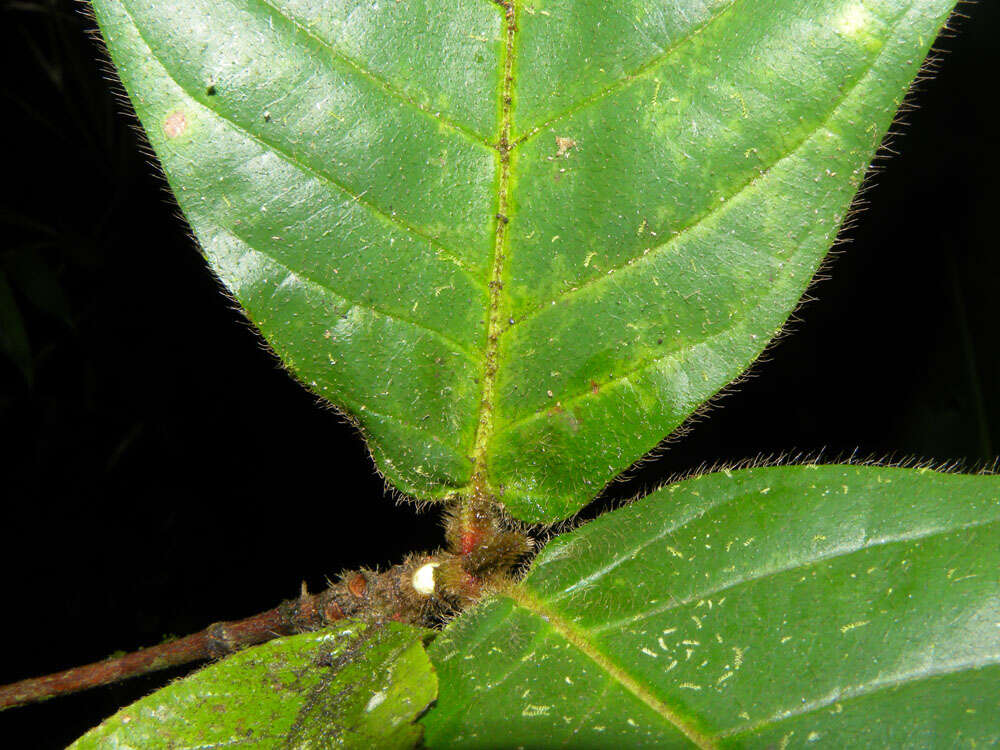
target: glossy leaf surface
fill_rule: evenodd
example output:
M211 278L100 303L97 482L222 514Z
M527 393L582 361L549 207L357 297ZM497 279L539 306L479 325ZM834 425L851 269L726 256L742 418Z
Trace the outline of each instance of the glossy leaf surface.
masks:
M143 750L233 747L264 748L341 748L405 750L417 746L422 730L414 721L436 697L437 680L422 643L424 631L396 624L374 629L358 623L346 623L341 629L279 639L241 652L170 685L124 709L74 743L72 750L86 750L111 747Z
M953 3L949 0L631 0L609 3L562 0L518 0L508 8L486 0L93 0L109 50L172 187L211 264L289 368L305 383L359 420L380 470L400 489L424 500L477 491L500 499L518 519L549 522L574 512L751 364L789 316L833 240L877 146Z
M1000 477L946 475L916 470L805 466L718 473L672 485L547 544L523 584L460 617L430 647L443 686L436 706L425 719L429 748L526 748L753 747L984 747L1000 741Z

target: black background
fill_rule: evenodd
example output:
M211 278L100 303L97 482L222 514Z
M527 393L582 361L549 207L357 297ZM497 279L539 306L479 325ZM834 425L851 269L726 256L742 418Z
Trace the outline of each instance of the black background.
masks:
M102 73L96 46L84 33L92 26L72 0L7 1L2 12L4 184L9 191L0 209L0 268L11 282L30 345L30 356L0 358L0 683L57 670L197 630L216 620L245 617L295 595L302 579L314 589L343 567L392 564L407 551L439 545L438 513L419 513L386 493L356 432L291 380L219 290ZM995 329L1000 306L996 221L1000 202L1000 159L995 104L1000 55L1000 3L965 4L957 38L939 40L948 53L935 80L923 85L885 172L878 175L855 229L792 331L745 382L682 440L607 494L611 500L627 497L701 464L789 451L953 462L974 470L994 463L1000 438L1000 360ZM165 681L162 675L0 714L0 746L59 748L103 717Z

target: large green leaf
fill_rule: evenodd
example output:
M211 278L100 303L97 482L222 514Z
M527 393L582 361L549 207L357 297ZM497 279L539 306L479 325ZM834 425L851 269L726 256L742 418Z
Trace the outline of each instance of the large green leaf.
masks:
M178 199L213 267L294 374L360 421L380 469L401 489L423 500L474 492L499 498L518 518L546 522L571 514L747 367L786 321L835 236L873 155L953 0L630 0L612 3L559 0L92 0L114 62Z
M349 622L336 631L312 633L276 640L241 652L166 687L124 709L77 741L70 750L115 748L143 750L238 747L281 748L341 748L407 750L416 746L422 731L414 722L436 696L437 680L422 643L426 632L398 623L376 628Z
M829 747L992 747L1000 736L1000 477L947 475L903 469L804 466L717 473L673 485L551 542L540 554L523 584L458 618L430 648L442 683L437 707L425 718L430 748L626 748L696 745L783 747L821 743Z

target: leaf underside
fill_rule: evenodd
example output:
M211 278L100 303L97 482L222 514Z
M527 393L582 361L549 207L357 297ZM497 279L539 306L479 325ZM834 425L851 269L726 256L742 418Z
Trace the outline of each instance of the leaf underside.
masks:
M292 372L360 423L380 470L401 490L424 500L477 491L499 498L520 520L552 521L573 513L752 363L788 318L832 242L898 105L953 4L950 0L630 0L606 4L573 0L516 0L511 13L489 0L93 0L96 16L115 64L165 173L212 266Z
M831 747L983 747L1000 743L1000 477L945 475L928 471L848 466L804 466L717 473L672 485L547 544L523 583L462 616L434 641L430 650L442 682L438 702L425 719L428 748L534 748L787 747L820 744Z
M348 621L338 630L283 638L241 652L174 683L124 709L77 741L69 750L116 748L187 750L230 747L261 748L339 748L407 750L416 746L423 731L414 721L436 697L437 680L422 643L426 632L398 623L376 628Z

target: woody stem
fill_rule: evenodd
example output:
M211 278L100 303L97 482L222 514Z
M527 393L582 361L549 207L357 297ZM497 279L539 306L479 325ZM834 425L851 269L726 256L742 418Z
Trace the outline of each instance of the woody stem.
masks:
M117 657L37 678L28 679L0 687L0 710L73 693L155 671L196 661L223 657L245 647L262 643L279 636L319 629L346 617L357 617L371 621L391 619L426 626L433 622L436 611L406 589L414 568L433 558L426 556L413 556L406 561L383 572L361 571L350 573L321 593L309 594L304 590L299 598L286 601L275 608L242 620L216 623L195 634Z
M278 636L296 632L288 615L287 603L273 609L240 621L216 623L201 631L183 638L140 650L121 656L37 678L28 679L0 687L0 710L80 691L155 671L196 661L223 656L245 646L257 644Z

